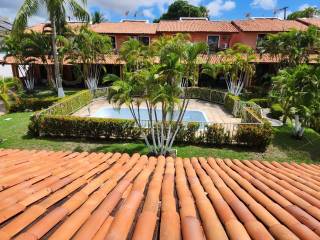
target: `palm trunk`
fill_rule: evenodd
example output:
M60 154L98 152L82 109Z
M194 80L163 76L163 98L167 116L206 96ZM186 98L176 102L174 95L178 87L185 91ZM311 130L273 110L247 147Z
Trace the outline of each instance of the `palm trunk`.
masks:
M63 97L65 96L64 91L62 86L62 82L60 74L59 63L57 50L56 41L56 37L57 33L56 30L56 26L55 17L53 17L51 21L52 27L52 45L53 49L54 65L54 69L56 85L58 90L58 97Z

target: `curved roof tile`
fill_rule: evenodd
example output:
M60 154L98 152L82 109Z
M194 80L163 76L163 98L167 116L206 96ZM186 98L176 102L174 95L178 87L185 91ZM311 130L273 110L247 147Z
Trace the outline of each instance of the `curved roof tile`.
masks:
M198 239L320 239L320 209L319 182L320 170L319 165L307 164L249 161L208 158L193 158L189 159L140 156L116 153L81 153L0 149L0 239L92 239L96 240L107 239Z

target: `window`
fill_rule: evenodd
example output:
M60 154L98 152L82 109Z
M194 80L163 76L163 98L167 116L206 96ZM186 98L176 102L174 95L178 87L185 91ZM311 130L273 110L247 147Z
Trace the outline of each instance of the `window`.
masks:
M264 39L265 39L267 35L265 34L258 34L257 37L257 44L258 48L259 46Z
M219 47L219 41L220 37L218 36L208 36L208 41L209 51L210 53L217 52Z
M148 46L149 46L150 40L151 39L147 36L138 36L137 38L143 45Z
M116 49L116 41L115 36L109 36L111 40L111 44L113 49Z
M136 39L142 43L143 45L148 46L149 46L150 41L150 37L148 36L133 36L132 38Z

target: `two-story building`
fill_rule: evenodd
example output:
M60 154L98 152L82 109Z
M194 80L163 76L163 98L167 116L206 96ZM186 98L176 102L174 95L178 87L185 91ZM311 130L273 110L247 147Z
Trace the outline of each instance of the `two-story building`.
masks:
M114 54L106 57L104 62L101 62L106 68L108 72L119 74L121 73L121 66L125 63L118 60L117 54L123 42L131 37L139 39L143 44L148 45L155 39L164 35L173 35L179 33L185 33L190 35L191 42L204 42L208 43L210 53L209 58L199 63L200 65L204 62L208 61L214 64L219 61L215 52L224 50L232 46L237 43L242 43L250 46L257 50L258 43L268 34L288 31L291 29L306 30L310 24L320 27L320 19L298 19L297 21L291 20L281 20L277 18L254 18L245 20L223 21L211 21L205 18L192 18L186 17L179 20L162 20L158 23L150 23L144 20L123 20L120 22L107 22L91 25L90 28L95 32L109 36L111 39L114 50ZM258 77L264 73L272 71L272 67L276 60L266 56L260 56L258 53L256 60ZM77 77L72 70L73 66L66 63L63 72L63 77L66 85L79 84ZM40 66L38 70L38 78L42 79L46 78L45 70L41 66L41 62L36 62ZM30 28L31 30L43 32L46 24L39 24ZM12 64L14 69L14 61L12 58L7 60L6 64ZM72 27L77 27L82 23L68 23ZM18 71L13 71L16 76Z

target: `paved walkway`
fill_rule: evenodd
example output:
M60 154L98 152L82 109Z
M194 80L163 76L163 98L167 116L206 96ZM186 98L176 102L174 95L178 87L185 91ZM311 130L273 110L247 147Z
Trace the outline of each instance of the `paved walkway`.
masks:
M209 102L193 99L191 99L188 108L188 110L192 110L201 111L205 114L209 122L222 123L240 123L242 119L238 118L234 118L231 114L226 111L222 105L210 103ZM90 110L91 114L92 115L100 109L104 107L112 107L112 106L107 100L103 99L97 99L97 100L91 103L91 104L81 109L73 115L87 117L89 116L88 107L89 106L90 106ZM142 104L141 108L146 108L145 104Z

